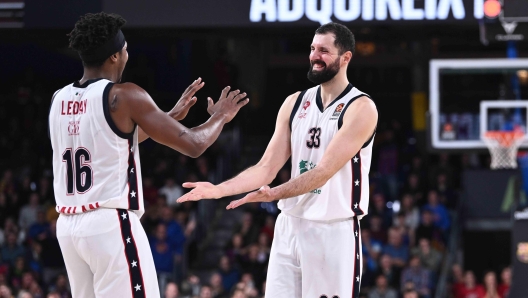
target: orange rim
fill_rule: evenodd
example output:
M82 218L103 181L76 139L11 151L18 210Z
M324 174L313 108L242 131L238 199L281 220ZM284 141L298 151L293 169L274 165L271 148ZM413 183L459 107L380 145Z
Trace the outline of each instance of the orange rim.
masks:
M507 147L511 146L514 142L514 141L524 137L526 135L522 132L518 131L489 131L485 133L485 137L489 139L496 139L499 143L501 145Z

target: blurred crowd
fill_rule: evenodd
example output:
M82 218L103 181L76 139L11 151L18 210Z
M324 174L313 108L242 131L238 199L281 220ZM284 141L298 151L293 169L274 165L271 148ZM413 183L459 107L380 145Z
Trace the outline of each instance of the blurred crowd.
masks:
M361 296L371 298L412 297L433 298L445 256L452 224L452 214L456 209L460 191L460 174L464 169L484 166L478 157L470 155L450 156L446 154L431 156L421 152L410 128L395 121L380 124L375 140L370 179L371 191L369 213L361 220L363 260ZM147 233L158 274L162 296L169 298L261 298L265 292L266 271L278 211L275 204L251 204L244 207L217 261L210 268L192 268L200 244L210 231L197 202L178 204L174 201L185 192L181 185L185 181L209 181L215 183L230 178L216 168L221 149L212 146L203 157L194 160L146 140L140 149L144 171L143 180L146 211L141 220ZM56 235L56 222L58 215L55 210L51 164L51 148L47 135L48 96L55 90L48 90L31 72L27 73L3 95L0 104L0 120L7 129L0 137L0 174L0 298L17 297L32 298L49 297L71 297L68 281ZM488 272L483 279L483 286L478 284L473 273L453 266L451 289L453 298L474 297L504 297L511 279L511 271L507 268L502 271L499 284L495 272ZM290 171L288 165L278 173L273 185L289 181Z

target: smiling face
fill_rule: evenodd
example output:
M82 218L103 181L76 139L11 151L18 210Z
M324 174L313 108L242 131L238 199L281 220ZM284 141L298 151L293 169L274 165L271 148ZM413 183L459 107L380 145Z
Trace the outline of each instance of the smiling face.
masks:
M316 34L311 45L311 50L309 58L310 60L310 66L307 77L311 81L315 84L322 84L327 82L334 78L341 69L341 65L342 55L339 54L339 50L335 45L335 38L334 34L328 33L326 34Z

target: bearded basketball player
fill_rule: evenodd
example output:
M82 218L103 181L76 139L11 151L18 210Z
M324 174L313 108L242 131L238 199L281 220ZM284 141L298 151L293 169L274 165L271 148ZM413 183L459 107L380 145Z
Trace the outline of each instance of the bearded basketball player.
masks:
M347 79L347 67L354 54L355 42L352 32L345 26L335 23L329 23L317 28L311 46L308 77L316 86L307 90L295 93L286 98L278 114L275 131L263 156L259 162L232 179L217 185L205 182L185 183L184 187L195 188L180 198L177 202L223 197L253 191L241 199L231 202L226 208L231 209L252 202L269 202L279 200L278 205L281 211L276 223L267 276L265 294L267 298L286 298L317 297L326 298L359 297L362 265L359 220L367 214L369 199L369 173L373 142L378 116L376 107L370 97L353 86ZM274 188L268 186L291 155L292 163L291 180Z
M229 122L248 101L245 93L225 87L216 105L210 98L208 111L212 114L208 121L198 127L188 128L177 122L185 117L190 108L197 100L194 94L205 84L199 79L192 83L170 113L161 111L146 91L132 83L120 83L122 74L128 59L127 44L121 28L125 23L124 19L117 15L101 13L83 15L69 35L70 47L78 52L82 60L84 71L83 77L59 90L53 96L49 117L49 130L53 153L54 191L59 217L57 224L57 236L65 262L73 297L160 297L155 268L147 237L139 219L144 212L144 207L138 144L149 137L158 142L191 157L198 157L217 139L224 125Z

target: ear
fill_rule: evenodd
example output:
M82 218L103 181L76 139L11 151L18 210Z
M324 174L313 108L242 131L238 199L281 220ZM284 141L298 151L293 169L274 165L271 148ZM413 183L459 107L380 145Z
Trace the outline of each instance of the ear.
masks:
M347 63L348 64L352 58L353 55L351 51L349 51L345 52L342 56L343 62Z
M118 56L119 52L118 52L114 53L114 54L110 56L110 60L115 63L116 62L118 61Z

